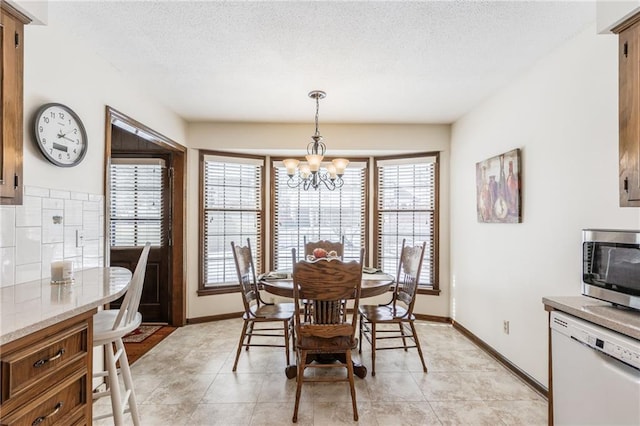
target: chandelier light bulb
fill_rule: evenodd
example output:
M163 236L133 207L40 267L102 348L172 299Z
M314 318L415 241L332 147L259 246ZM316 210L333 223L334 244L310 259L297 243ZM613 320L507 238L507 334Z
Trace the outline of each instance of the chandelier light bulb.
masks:
M329 174L329 176L331 180L335 180L337 178L337 174L335 165L332 163L328 163L326 166L326 168Z
M303 179L307 179L311 174L310 166L308 164L304 163L299 166L299 171L300 175Z
M338 176L342 176L343 175L345 170L349 163L349 160L342 158L339 158L332 160L333 165L335 166L336 172Z
M312 154L310 155L306 155L306 159L310 169L310 171L314 173L319 171L323 156L318 154Z
M286 159L284 160L283 161L284 165L287 171L287 175L291 177L291 176L295 175L296 170L297 166L298 168L299 160L295 159Z

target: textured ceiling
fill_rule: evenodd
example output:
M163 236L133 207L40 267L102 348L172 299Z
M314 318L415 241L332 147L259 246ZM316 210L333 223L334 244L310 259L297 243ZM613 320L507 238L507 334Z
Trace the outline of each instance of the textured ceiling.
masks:
M328 96L320 103L320 122L452 123L487 96L595 20L595 2L533 1L312 2L113 1L89 2L49 1L49 24L65 26L146 93L189 121L241 121L308 122L313 120L314 104L306 95L312 89L325 90Z

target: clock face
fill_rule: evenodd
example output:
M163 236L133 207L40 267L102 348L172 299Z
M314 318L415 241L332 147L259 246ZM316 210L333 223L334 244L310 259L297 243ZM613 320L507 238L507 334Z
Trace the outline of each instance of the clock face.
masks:
M87 135L83 124L78 116L71 109L64 105L56 103L50 103L40 107L35 116L34 129L36 142L46 159L55 165L63 167L69 167L77 165L85 156L87 148Z

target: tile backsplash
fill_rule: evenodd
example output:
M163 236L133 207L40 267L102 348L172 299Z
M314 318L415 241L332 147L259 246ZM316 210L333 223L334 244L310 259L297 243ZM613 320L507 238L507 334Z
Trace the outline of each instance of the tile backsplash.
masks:
M75 269L104 266L104 196L92 194L25 186L23 204L19 206L0 206L0 287L50 277L50 266L53 261L64 260L73 260Z

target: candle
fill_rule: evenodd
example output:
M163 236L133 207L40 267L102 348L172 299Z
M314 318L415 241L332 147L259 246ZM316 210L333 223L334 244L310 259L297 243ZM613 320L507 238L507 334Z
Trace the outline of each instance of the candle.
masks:
M65 283L73 281L73 261L56 261L51 263L51 283Z

